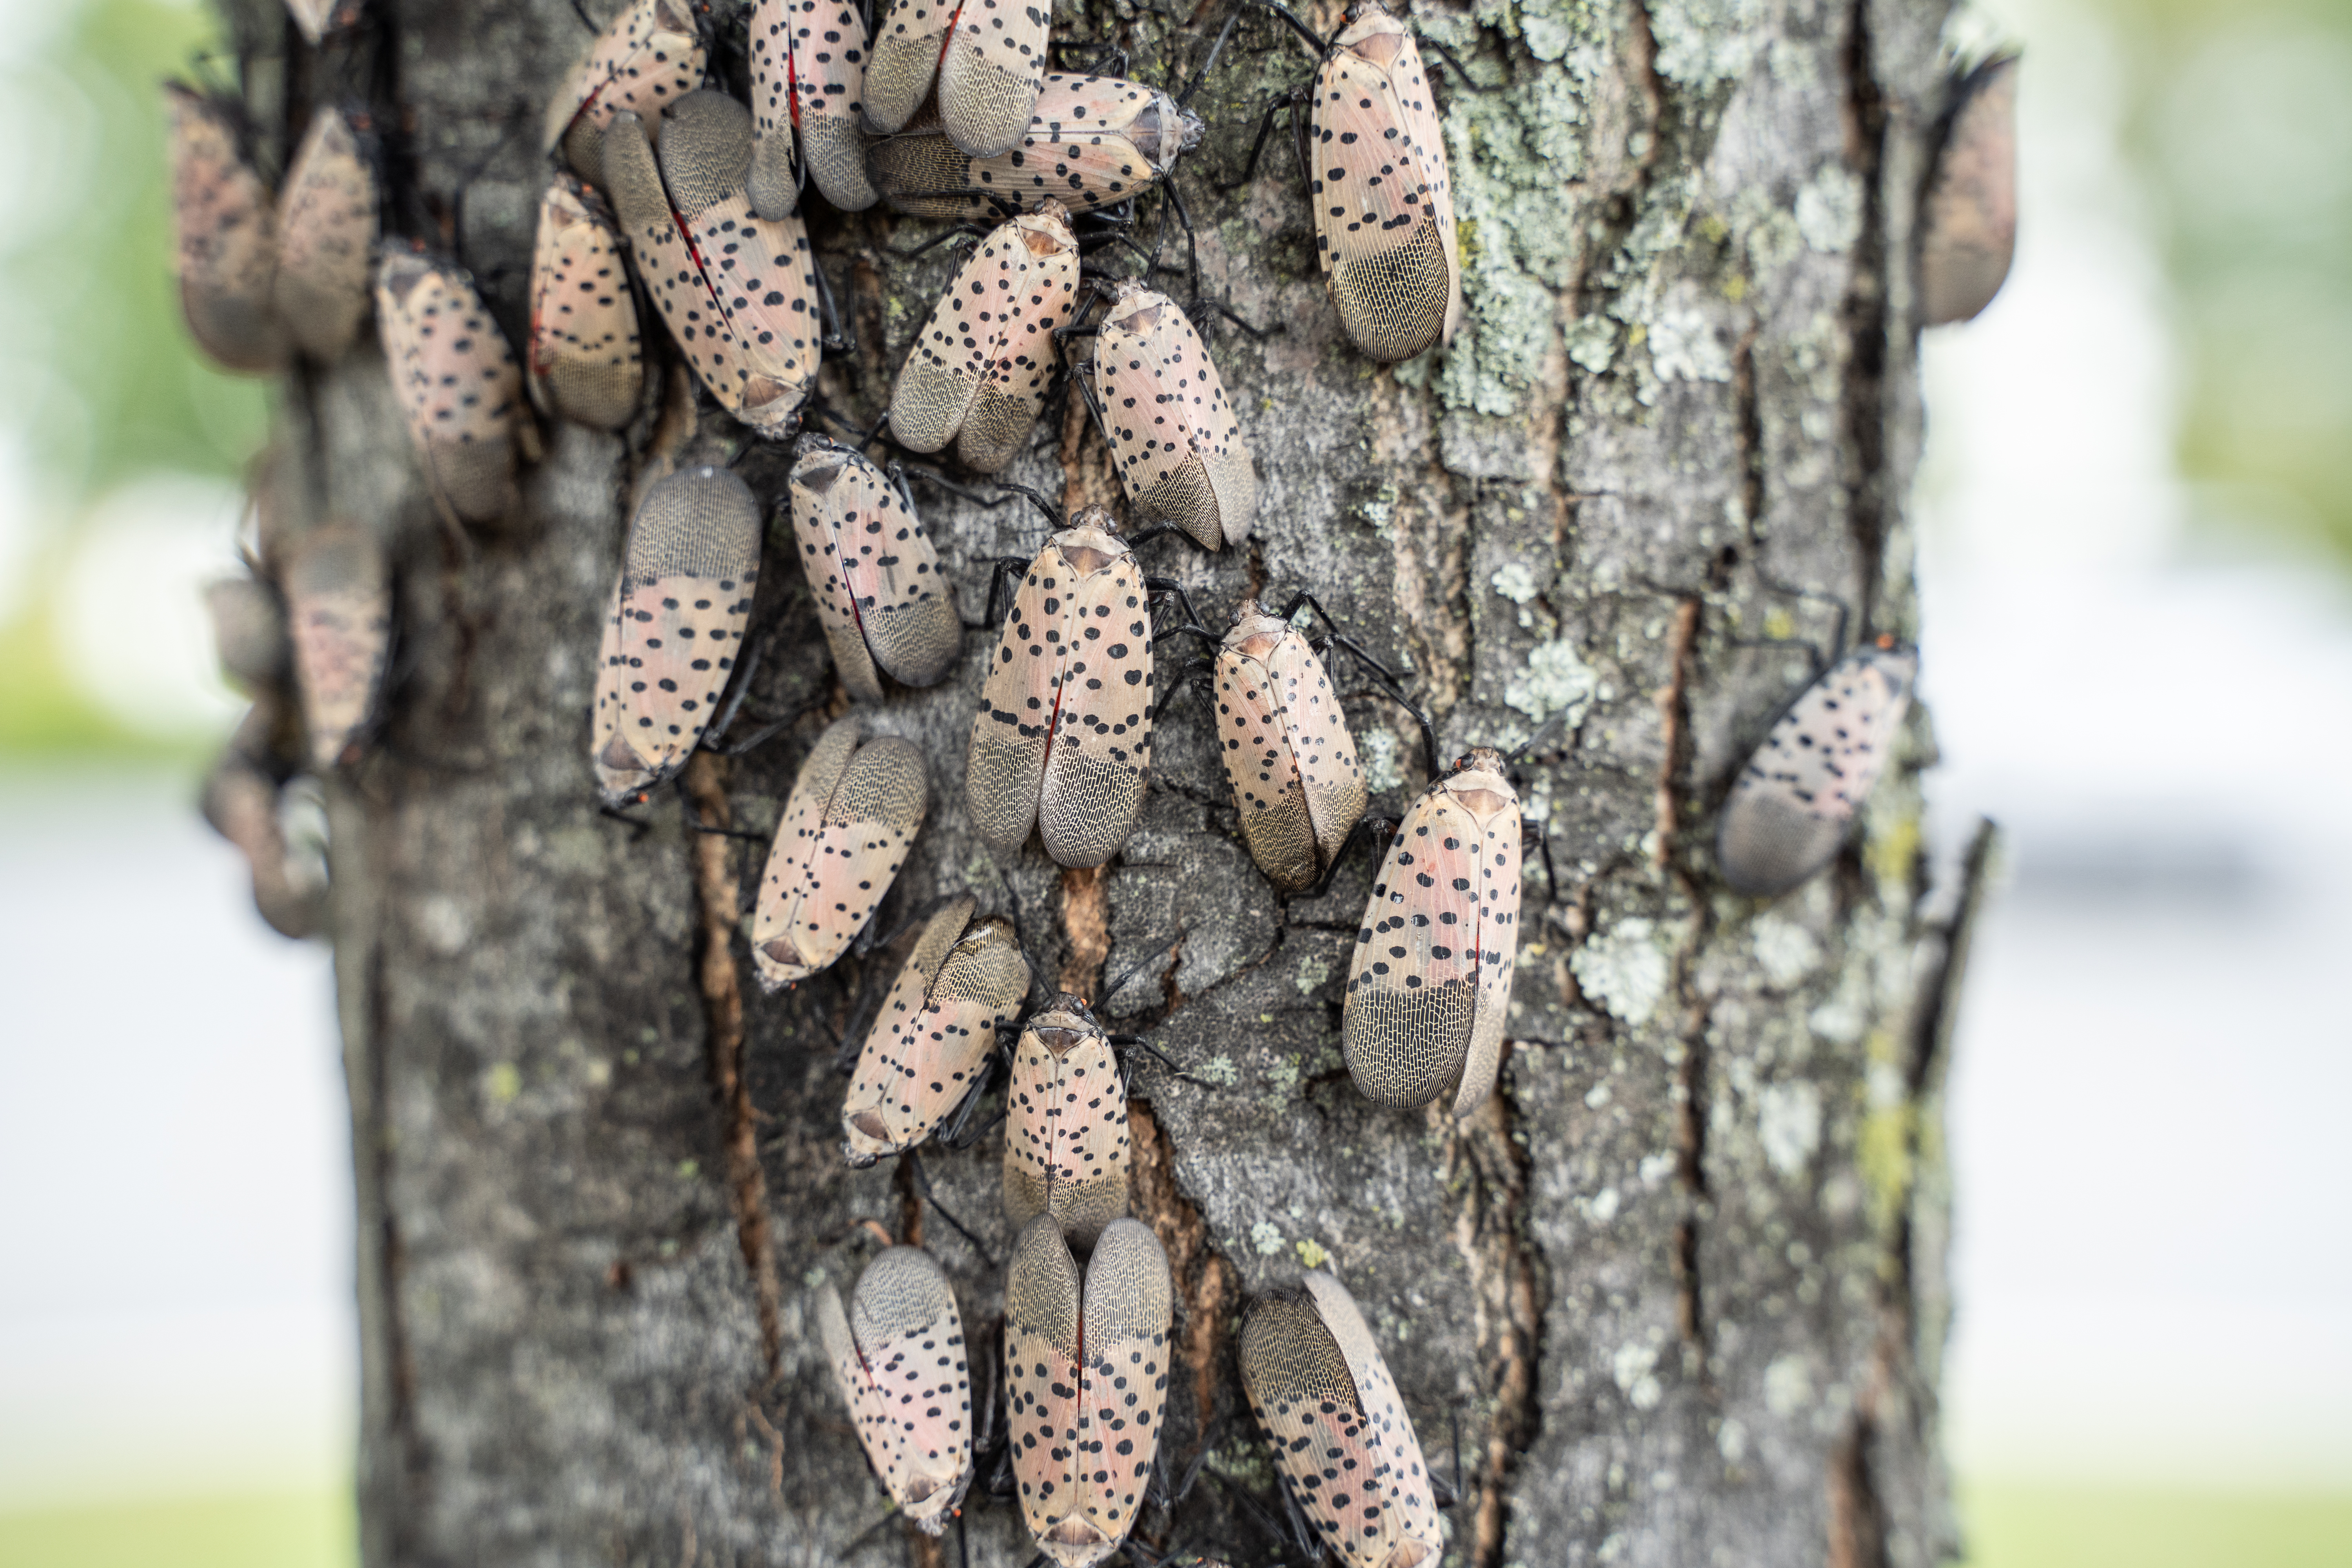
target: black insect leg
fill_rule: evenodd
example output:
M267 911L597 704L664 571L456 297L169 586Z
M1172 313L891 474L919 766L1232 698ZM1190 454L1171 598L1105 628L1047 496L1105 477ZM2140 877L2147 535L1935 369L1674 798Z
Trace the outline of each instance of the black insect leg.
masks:
M854 353L856 345L854 331L840 313L824 268L812 250L810 257L810 270L817 288L819 308L825 326L820 343L821 351L837 353Z
M1010 608L1008 601L1000 608L1002 591L1008 577L1016 579L1026 574L1034 563L1031 559L1020 557L997 557L990 563L991 573L986 617L976 629L1000 629Z
M1218 61L1235 30L1244 12L1237 5L1232 12L1200 68L1181 90L1174 96L1174 101L1181 106L1189 104Z
M598 816L625 825L632 829L632 843L639 840L656 826L648 819L632 816L621 808L600 802L596 809Z
M1163 598L1173 598L1184 611L1185 623L1163 631L1155 629L1153 638L1154 644L1165 637L1187 634L1200 637L1214 645L1223 639L1203 627L1184 587L1171 578L1147 576L1142 582L1149 594Z
M1318 64L1328 56L1338 36L1336 32L1328 40L1317 32L1293 11L1278 0L1252 0L1255 4L1272 13L1289 26L1305 43Z
M1275 94L1269 101L1262 119L1242 176L1235 181L1218 186L1220 192L1228 192L1246 186L1254 178L1265 144L1272 132L1276 115L1286 107L1295 112L1307 98L1306 89L1294 88ZM1302 174L1307 166L1302 153Z
M1003 1109L977 1128L970 1125L994 1079L1000 1075L1010 1078L1010 1054L1001 1037L1004 1033L1014 1032L1011 1026L1000 1026L999 1049L990 1054L973 1085L946 1125L935 1136L941 1148L956 1152L970 1147L1005 1117Z
M907 1168L916 1191L971 1247L985 1266L992 1269L996 1267L996 1262L987 1249L951 1212L940 1203L917 1154L911 1149L899 1156Z
M1447 47L1425 36L1418 36L1416 41L1419 48L1427 51L1441 59L1454 70L1463 88L1474 93L1485 93L1502 90L1502 84L1486 86L1475 81L1466 68Z
M1181 676L1173 682L1153 715L1154 726L1164 723L1175 702L1184 695L1200 695L1206 700L1213 696L1213 660L1203 658L1190 661ZM1204 637L1210 636L1197 627L1177 627L1163 635L1172 636L1189 632Z
M991 231L989 227L974 223L966 222L954 225L929 239L909 249L886 247L887 254L897 259L914 260L942 244L959 240L982 238Z
M1360 818L1350 829L1349 834L1325 868L1321 878L1309 889L1286 896L1285 902L1310 900L1323 897L1328 891L1339 870L1360 843L1367 847L1376 860L1385 852L1386 841L1393 837L1401 824L1401 819L1382 816ZM1371 846L1375 837L1382 842L1377 848Z

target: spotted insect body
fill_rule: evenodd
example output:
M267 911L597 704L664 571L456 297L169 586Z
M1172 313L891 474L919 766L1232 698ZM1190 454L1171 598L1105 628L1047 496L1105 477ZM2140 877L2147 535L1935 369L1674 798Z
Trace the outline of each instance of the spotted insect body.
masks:
M928 787L921 752L912 742L888 735L863 742L864 719L854 713L835 722L819 740L794 781L762 875L751 936L755 973L765 990L775 991L826 968L846 951L892 886L928 807Z
M634 418L643 387L643 353L635 305L614 220L601 195L572 175L559 174L552 179L541 203L534 255L530 351L526 358L527 383L534 401L548 413L597 428L617 430Z
M821 349L814 256L800 217L764 219L751 215L748 188L752 152L751 113L724 93L703 89L685 96L662 118L658 161L647 138L648 125L626 112L614 116L604 141L607 188L647 291L697 375L720 404L762 435L778 439L791 435L816 376Z
M331 524L302 534L289 546L282 576L297 679L313 766L323 772L357 762L376 721L392 637L392 587L383 551L371 532L352 525Z
M874 702L882 700L881 671L909 688L934 685L952 668L961 652L962 626L930 538L908 499L881 470L853 449L814 436L803 436L788 485L789 507L802 561L840 678L851 696Z
M960 458L978 472L996 472L1020 450L1042 407L1055 365L1054 332L1067 322L1075 307L1081 262L1065 208L1049 200L1037 212L1015 216L989 234L960 269L911 347L894 391L890 415L893 435L913 452L932 453L954 440Z
M314 359L331 363L346 351L356 336L368 308L371 259L377 231L377 190L374 177L347 120L332 108L322 108L313 116L284 184L278 208L278 258L274 285L274 307L294 341Z
M272 777L232 743L216 762L203 786L200 807L206 822L246 858L256 910L274 931L290 939L308 938L321 930L325 911L322 888L308 885L294 875L280 815L281 781Z
M820 1338L871 1467L908 1521L932 1535L940 1535L954 1514L973 1476L971 1401L964 1333L952 1289L934 1260L917 1247L894 1247L878 1253L861 1277L845 1312L837 1289L827 1283L817 1292L816 1315Z
M875 34L866 75L864 106L865 124L870 132L887 135L903 130L931 94L957 9L957 0L894 0Z
M1738 893L1768 898L1785 893L1815 875L1833 858L1861 805L1883 771L1905 717L1916 668L1916 652L1887 639L1850 651L1800 695L1771 729L1732 787L1718 824L1717 858L1725 880Z
M276 593L265 583L248 576L221 580L206 585L205 600L219 664L225 674L251 695L278 689L289 669L291 655L285 609Z
M1242 1329L1238 1355L1244 1388L1256 1418L1270 1437L1285 1487L1342 1568L1410 1568L1436 1563L1444 1545L1432 1484L1410 1416L1360 1311L1342 1284L1318 1269L1307 1274L1300 1287L1272 1291L1254 1303Z
M1119 284L1096 336L1094 353L1086 372L1124 491L1140 518L1171 522L1209 551L1244 541L1256 505L1257 479L1234 414L1203 341L1186 314L1164 295L1131 281Z
M177 276L184 315L194 342L212 358L227 369L261 374L281 368L286 357L286 337L274 308L274 282L278 253L276 218L267 190L240 153L237 127L225 108L184 86L166 82L164 89L170 121Z
M1153 677L1150 614L1143 574L1107 511L1090 507L1053 537L1020 582L983 689L968 755L967 795L973 824L984 841L1002 853L1017 852L1035 826L1049 855L1062 866L1082 868L1101 865L1123 846L1142 807L1149 763Z
M1516 958L1520 888L1521 822L1518 801L1499 752L1482 747L1468 753L1412 805L1391 842L1360 925L1347 985L1342 1019L1343 1053L1357 1087L1377 1105L1411 1109L1444 1096L1454 1115L1466 1115L1486 1100L1496 1078Z
M1047 1009L1032 1016L1015 1044L1008 1097L1003 1187L1007 1217L1015 1227L1049 1214L1077 1247L1090 1247L1111 1221L1126 1214L1130 1151L1125 1085L1109 1039L1081 998L1064 993Z
M842 211L863 211L879 198L866 179L862 100L870 46L862 8L845 0L759 0L750 32L755 142L748 189L753 212L762 218L781 218L796 211L803 169L830 203Z
M1257 865L1278 888L1292 894L1315 886L1326 873L1365 809L1368 791L1354 741L1327 671L1303 632L1249 600L1241 602L1215 658L1213 675L1220 750L1234 796L1243 837Z
M938 103L942 129L958 150L975 157L992 157L1011 152L1029 128L1042 89L1051 6L1050 0L961 0L939 67Z
M1164 1250L1149 1227L1129 1217L1110 1221L1096 1242L1083 1278L1057 1224L1041 1215L1018 1235L1005 1284L1005 1354L1008 1435L1024 1522L1040 1547L1061 1568L1090 1568L1117 1552L1136 1521L1159 1449L1170 1364L1173 1287Z
M975 1085L995 1047L997 1027L1015 1017L1029 988L1030 969L1010 921L998 915L975 920L975 900L967 896L951 901L928 921L863 1044L841 1115L847 1162L858 1168L919 1145L937 1130Z
M1181 153L1198 144L1205 130L1200 118L1158 89L1122 79L1055 73L1045 77L1029 124L1013 149L992 157L971 157L938 128L918 127L872 143L867 152L868 180L894 211L951 221L992 217L1006 210L1034 211L1050 199L1078 214L1124 203L1166 177Z
M666 108L699 87L707 63L707 51L687 0L636 0L618 13L571 72L549 103L543 134L544 150L551 153L561 146L572 171L592 183L604 179L603 137L615 114L629 111L650 122Z
M2017 216L2015 132L2016 56L2003 56L1984 62L1956 84L1956 105L1947 119L1924 204L1919 271L1921 323L1931 326L1971 320L1990 303L2008 276L2014 249Z
M611 805L630 803L684 768L711 720L740 657L758 574L761 535L758 506L743 481L726 469L704 467L675 473L649 487L632 521L621 571L600 647L592 730L592 757L601 794Z
M1442 133L1422 57L1411 32L1373 0L1363 0L1334 43L1313 83L1308 137L1310 202L1317 223L1318 261L1343 327L1361 353L1383 363L1406 360L1454 337L1465 310L1456 222Z
M515 440L524 419L520 374L515 357L467 273L405 251L385 256L377 272L376 303L383 345L416 451L436 499L459 520L488 524L506 519L520 506L515 476Z

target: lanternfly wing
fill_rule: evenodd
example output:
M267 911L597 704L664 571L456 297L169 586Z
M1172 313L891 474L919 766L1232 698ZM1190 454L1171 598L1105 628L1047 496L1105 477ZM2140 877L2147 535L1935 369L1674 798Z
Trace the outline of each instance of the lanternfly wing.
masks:
M1009 921L998 916L972 923L973 900L958 899L930 919L897 979L861 1050L843 1113L846 1156L857 1167L919 1143L945 1121L972 1087L995 1044L996 1026L1015 1016L1028 989L1029 969Z
M865 210L878 198L866 180L862 121L868 41L862 8L843 0L762 0L751 25L757 141L750 189L754 212L764 217L782 217L796 209L802 166L834 206L845 211Z
M835 962L866 923L894 881L928 805L927 783L919 749L898 737L880 737L858 748L847 760L812 826L802 793L805 784L814 801L819 756L831 759L823 741L795 784L763 876L751 936L755 971L764 987L772 991L807 977ZM859 722L853 717L836 722L824 741Z
M1089 374L1125 491L1143 518L1171 521L1209 551L1244 540L1256 504L1256 480L1239 427L1203 341L1181 310L1165 296L1134 283L1120 284L1097 335Z
M1815 875L1836 853L1861 804L1877 781L1906 713L1917 664L1913 649L1891 645L1860 647L1843 658L1801 695L1773 727L1741 773L1722 811L1717 853L1726 881L1740 894L1776 897Z
M1099 866L1123 847L1142 807L1149 763L1153 680L1151 625L1140 565L1121 545L1115 555L1080 542L1060 552L1069 574L1055 710L1038 799L1037 820L1045 848L1058 864L1076 868ZM1089 510L1064 538L1093 534L1105 542L1116 542L1103 514ZM1082 562L1085 556L1101 557L1098 564Z
M1383 1511L1394 1513L1396 1545L1387 1562L1400 1568L1425 1560L1433 1562L1443 1550L1443 1534L1436 1512L1433 1491L1418 1440L1395 1384L1352 1297L1334 1276L1320 1269L1308 1272L1301 1283L1348 1365L1364 1420L1368 1448L1379 1456L1373 1473L1381 1480L1386 1500Z
M1008 1100L1003 1194L1008 1219L1017 1226L1049 1212L1075 1244L1090 1247L1106 1224L1126 1213L1129 1152L1125 1087L1108 1039L1080 998L1064 994L1048 1011L1034 1016L1017 1042Z
M357 526L331 525L301 535L289 548L283 574L297 677L314 766L321 772L356 761L375 713L390 647L392 606L390 584L382 551L372 535Z
M1503 757L1490 748L1472 752L1468 767L1455 773L1446 784L1455 805L1477 825L1480 837L1475 842L1476 935L1476 1001L1469 1044L1459 1081L1450 1087L1452 1113L1465 1117L1492 1092L1498 1068L1515 972L1520 898L1522 824L1518 799L1508 781Z
M986 237L960 269L925 323L905 362L893 394L890 418L893 435L911 451L935 453L957 436L1034 289L1039 247L1031 241L1045 231L1018 218L1003 223Z
M614 16L549 103L543 146L551 153L560 142L573 170L590 181L602 178L604 155L600 145L604 130L617 113L629 112L649 121L700 84L706 63L706 49L685 0L636 0Z
M1363 813L1367 800L1367 787L1353 737L1324 664L1301 632L1287 628L1272 653L1267 665L1282 693L1285 726L1299 773L1321 868L1328 868Z
M285 357L284 335L273 310L273 281L277 255L274 212L259 178L239 155L236 130L221 108L177 82L164 84L170 111L177 272L184 317L194 338L208 355L232 371L266 372L280 368Z
M1482 948L1480 889L1485 828L1456 795L1449 780L1440 780L1412 804L1396 832L1372 891L1351 963L1342 1017L1345 1058L1360 1089L1376 1104L1403 1108L1423 1105L1462 1080L1478 1014Z
M1048 1550L1063 1521L1079 1514L1083 1497L1078 1470L1081 1373L1081 1276L1058 1225L1050 1215L1038 1214L1019 1234L1007 1269L1005 1283L1005 1354L1008 1436L1024 1520L1031 1534Z
M789 484L792 514L804 569L844 684L853 696L877 701L882 695L876 666L910 688L935 684L951 668L961 651L962 626L930 539L901 493L875 465L852 449L816 437L803 437Z
M1391 1503L1382 1453L1347 1358L1311 1296L1302 1290L1281 1290L1261 1297L1252 1307L1240 1336L1239 1359L1244 1388L1259 1423L1272 1439L1277 1464L1289 1493L1343 1568L1391 1568L1422 1560L1400 1553L1402 1516Z
M1366 787L1351 733L1321 661L1297 630L1246 600L1239 608L1215 662L1220 742L1244 836L1256 862L1276 886L1294 892L1312 886L1337 854L1365 807Z
M534 258L530 346L525 365L532 398L546 411L597 428L619 429L635 415L642 386L643 359L635 306L609 208L591 188L568 174L557 174L541 204Z
M954 0L895 0L873 40L872 57L867 66L864 103L866 123L873 132L886 134L898 132L910 121L931 89L956 12Z
M761 216L782 217L796 212L802 178L796 134L797 110L791 35L796 13L804 3L814 6L817 0L758 0L749 19L748 40L751 76L751 105L753 117L753 151L747 189L753 210Z
M1377 8L1346 30L1315 84L1310 189L1318 226L1318 256L1344 327L1360 350L1379 362L1404 361L1453 336L1464 313L1455 225L1440 132L1418 48L1401 24Z
M1203 121L1153 88L1120 79L1055 73L1045 77L1031 123L1015 148L993 157L976 159L961 153L943 132L889 136L868 148L868 178L894 209L915 216L952 219L988 216L1005 205L1033 212L1049 199L1080 213L1123 203L1166 175L1181 153L1199 143Z
M985 843L1001 853L1018 853L1034 827L1057 697L1068 580L1073 574L1055 542L1048 542L1016 590L987 676L968 752L967 805L974 827Z
M1984 62L1956 85L1957 105L1948 116L1924 205L1920 262L1921 321L1930 326L1970 320L1989 305L2008 276L2014 248L2016 222L2015 100L2017 57L2005 55Z
M1150 1228L1135 1219L1119 1218L1105 1226L1087 1266L1084 1293L1082 1389L1078 1424L1076 1468L1084 1499L1085 1531L1062 1530L1066 1550L1057 1552L1055 1539L1041 1534L1038 1541L1066 1568L1087 1568L1108 1556L1132 1529L1149 1485L1160 1437L1169 1364L1174 1289L1163 1248Z
M819 1300L820 1329L870 1459L890 1494L911 1521L935 1535L943 1530L971 1479L971 1392L962 1329L952 1289L936 1264L919 1249L895 1246L878 1254L860 1279L844 1322Z
M276 310L299 344L314 358L331 363L351 345L368 308L371 254L378 226L375 181L344 116L329 107L315 113L284 184L278 205L278 262L274 289Z
M698 267L698 277L725 329L710 359L696 361L707 383L717 374L732 375L745 421L771 436L788 432L815 379L820 351L814 254L801 218L761 219L752 216L748 192L752 147L751 113L728 94L707 90L689 94L669 110L661 132L658 162L669 202Z
M1013 308L1007 311L988 348L982 378L958 431L957 451L966 466L980 473L996 473L1020 451L1041 411L1056 360L1054 332L1066 324L1076 305L1081 259L1063 206L1049 200L1036 213L1017 217L1012 224L1027 256Z
M395 253L384 257L377 274L376 302L383 344L418 455L437 500L457 517L472 522L499 521L519 507L513 442L522 394L520 370L507 342L467 273L414 254Z
M612 611L600 649L593 739L594 766L604 799L616 805L632 800L684 767L711 719L739 658L757 579L761 535L757 504L742 480L728 470L705 467L667 476L648 489L633 520Z
M1009 153L1030 125L1042 86L1051 0L962 0L939 68L938 100L943 130L959 149L978 158Z

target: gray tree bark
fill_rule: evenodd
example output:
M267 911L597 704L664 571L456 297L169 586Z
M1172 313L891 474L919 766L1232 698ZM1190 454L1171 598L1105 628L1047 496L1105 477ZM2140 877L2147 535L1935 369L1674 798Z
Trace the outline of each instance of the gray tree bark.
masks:
M878 928L966 889L1018 920L1039 972L1153 1038L1187 1074L1138 1065L1134 1205L1169 1248L1182 1301L1165 1464L1214 1472L1138 1532L1157 1547L1269 1562L1280 1505L1234 1367L1234 1332L1248 1296L1321 1263L1364 1305L1440 1473L1461 1465L1449 1563L1927 1565L1955 1551L1936 1398L1948 1308L1939 1084L1965 911L1932 916L1916 778L1933 746L1918 713L1854 843L1826 876L1769 906L1727 895L1713 872L1712 814L1771 713L1810 674L1790 637L1827 644L1835 615L1775 584L1834 595L1869 628L1916 632L1906 496L1920 431L1911 266L1944 0L1425 0L1412 16L1479 84L1443 79L1471 319L1451 353L1386 371L1351 353L1320 289L1303 191L1285 142L1236 190L1262 103L1306 74L1302 51L1255 14L1196 100L1211 134L1181 168L1207 293L1265 331L1215 342L1265 485L1248 546L1211 558L1171 538L1146 553L1206 607L1307 587L1369 647L1409 668L1448 748L1519 742L1560 718L1522 772L1549 852L1531 861L1507 1055L1497 1095L1468 1121L1375 1110L1339 1059L1339 987L1369 868L1286 907L1241 849L1205 708L1178 705L1160 731L1142 826L1098 873L990 856L966 824L961 762L992 632L971 632L958 676L874 714L930 758L931 814ZM761 855L685 821L769 830L811 738L844 707L788 548L770 548L756 615L780 627L748 707L791 727L747 758L702 757L642 834L596 816L586 741L593 655L634 489L654 452L733 453L744 433L683 385L628 439L554 429L519 527L457 552L436 520L373 346L287 384L280 428L293 510L374 526L396 552L401 656L382 745L330 791L337 962L358 1173L363 1381L360 1519L369 1564L939 1562L940 1548L887 1519L813 1335L812 1287L856 1277L862 1220L929 1246L954 1280L974 1344L993 1335L1001 1279L890 1165L853 1173L840 1158L835 1047L888 967L879 951L773 998L751 984L743 931ZM395 222L461 252L522 341L541 106L589 35L563 0L378 0L358 42L321 58L289 43L274 0L234 0L265 112L361 88L396 138ZM857 346L825 369L824 401L868 423L953 259L892 256L932 229L873 215L812 225ZM1222 18L1086 0L1056 31L1131 48L1131 74L1172 86L1192 73ZM1038 520L918 490L972 620L982 613L986 559L1038 546ZM1006 475L1074 504L1117 498L1102 448L1074 400ZM923 1159L941 1201L1003 1258L996 1136ZM1369 691L1348 704L1387 811L1426 782L1411 722ZM973 1563L1028 1561L1016 1511L975 1495L965 1514ZM763 499L782 494L783 451L739 466Z

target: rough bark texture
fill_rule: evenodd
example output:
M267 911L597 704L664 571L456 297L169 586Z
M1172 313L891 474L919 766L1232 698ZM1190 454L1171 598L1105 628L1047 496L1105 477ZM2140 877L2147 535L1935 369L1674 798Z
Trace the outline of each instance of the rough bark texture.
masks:
M1264 512L1247 548L1210 558L1171 537L1145 553L1216 616L1244 592L1309 589L1369 647L1410 668L1448 747L1518 743L1561 717L1522 772L1549 852L1531 858L1510 1043L1498 1095L1468 1121L1375 1110L1339 1060L1339 991L1367 869L1286 908L1241 848L1203 704L1178 704L1159 733L1146 817L1124 854L1096 874L985 852L962 808L964 749L992 632L971 632L958 676L876 711L930 758L933 809L878 930L965 889L1016 919L1042 975L1097 999L1113 1027L1147 1030L1188 1077L1137 1062L1135 1205L1168 1244L1183 1299L1167 1469L1212 1471L1139 1533L1157 1546L1269 1561L1281 1512L1232 1360L1238 1308L1313 1263L1337 1269L1366 1310L1441 1473L1458 1427L1461 1475L1448 1562L1927 1565L1954 1547L1936 1424L1946 1299L1938 1075L1958 941L1930 917L1916 776L1933 751L1923 714L1833 869L1771 906L1728 896L1712 873L1711 821L1737 764L1810 669L1795 638L1827 644L1836 613L1774 584L1832 595L1873 630L1916 631L1906 498L1919 432L1910 268L1942 0L1424 0L1412 16L1480 85L1443 77L1471 317L1450 353L1384 371L1348 350L1318 283L1303 192L1284 141L1237 190L1261 104L1306 68L1288 36L1254 14L1195 101L1212 132L1181 169L1207 295L1266 331L1214 346L1264 479ZM379 752L331 791L337 944L362 1203L362 1539L370 1564L940 1561L887 1515L814 1341L811 1287L856 1276L869 1221L929 1247L955 1280L975 1344L993 1337L999 1271L917 1200L909 1171L845 1167L834 1053L888 968L880 951L772 999L751 985L742 931L761 854L685 820L768 829L813 735L844 707L789 549L772 542L757 612L779 632L748 708L792 725L745 758L704 757L637 832L596 815L586 753L593 658L631 497L657 437L555 430L519 527L457 551L434 518L373 346L289 386L281 424L300 513L378 526L399 557L400 674ZM372 0L367 34L326 59L288 46L272 0L238 0L263 105L362 88L395 137L396 225L460 250L520 340L541 103L588 35L563 0ZM858 346L825 372L830 406L869 423L953 258L896 258L932 227L818 212L813 232ZM1057 16L1059 34L1129 47L1133 75L1181 81L1223 21L1096 0ZM1040 543L1035 514L917 491L976 621L989 558ZM1116 490L1075 401L1006 475L1076 504ZM996 1135L923 1162L940 1200L1003 1258ZM1349 702L1383 811L1396 812L1425 779L1411 722L1368 691ZM976 1496L967 1513L972 1563L1027 1562L1015 1510ZM730 456L744 434L704 402L695 450ZM739 465L763 499L782 494L782 452Z

